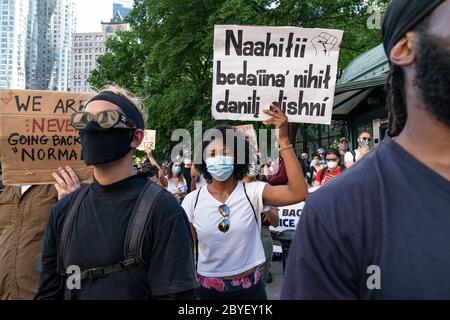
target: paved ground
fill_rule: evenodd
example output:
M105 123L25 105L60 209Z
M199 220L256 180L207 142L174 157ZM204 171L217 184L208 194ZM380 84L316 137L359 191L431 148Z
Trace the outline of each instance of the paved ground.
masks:
M272 276L273 282L269 284L266 284L266 289L267 295L269 300L279 300L283 281L282 263L281 259L277 259L279 260L272 261Z

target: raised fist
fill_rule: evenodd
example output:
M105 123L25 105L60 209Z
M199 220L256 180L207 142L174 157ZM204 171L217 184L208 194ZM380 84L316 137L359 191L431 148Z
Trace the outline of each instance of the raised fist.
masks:
M320 54L323 54L323 56L328 56L331 51L336 45L338 43L338 39L334 36L328 33L324 32L323 31L320 35L312 39L312 43L316 50L316 56Z

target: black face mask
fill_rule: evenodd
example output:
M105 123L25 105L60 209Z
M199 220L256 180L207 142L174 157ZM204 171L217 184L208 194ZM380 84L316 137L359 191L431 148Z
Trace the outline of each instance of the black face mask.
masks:
M122 158L132 149L130 145L132 141L134 129L128 128L115 128L105 129L99 126L95 121L91 121L86 128L87 129L80 130L80 139L81 141L84 160L87 165L95 165L108 163Z

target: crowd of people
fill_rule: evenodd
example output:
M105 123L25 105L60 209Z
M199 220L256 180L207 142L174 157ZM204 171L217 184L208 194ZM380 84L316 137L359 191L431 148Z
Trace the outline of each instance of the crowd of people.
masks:
M311 161L308 153L302 153L300 161L302 162L303 172L310 187L315 187L325 185L336 177L343 173L345 169L350 167L370 152L370 142L372 141L372 137L371 133L367 131L363 131L358 136L357 142L358 148L354 150L349 150L349 142L347 138L341 138L340 140L339 149L322 147L312 154Z
M251 146L243 133L231 126L219 126L215 128L221 135L203 143L201 151L206 156L199 164L193 165L191 159L174 159L161 167L155 159L150 148L145 149L147 155L138 167L132 165L134 151L141 143L146 120L141 103L124 89L110 86L106 88L90 99L82 111L72 114L70 124L79 131L86 164L94 167L93 182L82 185L71 167L58 168L53 174L55 185L17 187L7 186L1 195L0 212L9 212L11 218L2 225L2 278L1 298L72 299L170 299L174 298L227 299L267 299L264 283L271 281L272 242L269 225L278 226L277 207L298 203L307 197L307 186L299 161L287 137L287 118L277 105L265 111L270 117L267 123L279 128L280 164L277 171L265 176L260 163L249 164ZM80 287L71 290L66 285L71 265L80 269ZM244 144L247 155L244 163L237 163L239 143ZM32 237L34 242L23 247L20 237ZM14 257L27 253L27 259L19 260ZM33 216L34 221L24 221L22 216ZM231 130L233 141L226 141ZM142 225L140 232L136 230L136 225Z
M82 183L71 167L54 168L55 185L4 186L0 191L0 299L164 299L267 300L265 284L271 282L272 239L269 227L279 225L278 207L306 202L289 255L281 295L281 299L353 299L450 298L450 284L448 278L450 243L450 102L449 93L450 1L415 1L393 0L388 9L383 28L384 45L391 64L389 86L389 133L378 147L371 151L372 135L366 131L359 133L355 150L349 150L349 139L341 138L339 149L320 148L313 154L296 154L288 136L288 118L275 102L263 112L269 117L263 124L277 128L279 159L266 163L249 157L252 146L239 129L224 124L214 128L221 134L199 145L200 161L179 157L159 166L150 147L138 167L133 166L133 154L143 140L146 118L141 101L125 90L116 86L105 87L87 102L84 109L71 115L70 124L79 131L85 162L94 169L91 183ZM246 148L245 161L240 162L239 146L242 142ZM308 188L321 186L309 196Z

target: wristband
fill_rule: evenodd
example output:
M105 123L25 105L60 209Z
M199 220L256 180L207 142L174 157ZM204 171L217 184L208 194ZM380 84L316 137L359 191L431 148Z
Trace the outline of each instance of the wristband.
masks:
M280 154L281 152L286 150L294 148L293 147L293 146L291 143L290 145L279 149Z

